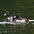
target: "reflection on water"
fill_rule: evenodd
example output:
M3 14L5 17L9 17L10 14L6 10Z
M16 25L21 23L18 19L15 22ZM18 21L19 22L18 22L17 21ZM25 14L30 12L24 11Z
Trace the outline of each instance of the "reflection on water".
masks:
M26 26L23 26L23 24L18 25L13 25L7 24L5 25L0 25L0 34L34 34L34 24L24 24Z

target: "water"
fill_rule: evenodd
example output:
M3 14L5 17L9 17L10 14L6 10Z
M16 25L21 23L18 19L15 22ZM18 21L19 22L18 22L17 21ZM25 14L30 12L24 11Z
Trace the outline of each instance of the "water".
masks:
M30 24L25 24L23 27L23 24L15 25L11 24L13 25L10 24L8 24L2 25L0 23L0 34L34 34L34 24L28 23Z

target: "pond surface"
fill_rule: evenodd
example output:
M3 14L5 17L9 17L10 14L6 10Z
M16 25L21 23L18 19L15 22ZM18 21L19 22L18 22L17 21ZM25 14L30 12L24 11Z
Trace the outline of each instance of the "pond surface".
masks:
M28 24L22 25L24 24L16 25L12 25L8 24L2 25L0 23L0 34L34 34L34 24L30 24L32 23Z

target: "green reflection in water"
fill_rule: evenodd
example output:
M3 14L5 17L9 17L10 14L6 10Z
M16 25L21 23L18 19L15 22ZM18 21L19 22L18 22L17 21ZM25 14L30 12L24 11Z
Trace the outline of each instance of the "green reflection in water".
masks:
M3 34L34 34L34 24L26 24L25 26L21 25L11 25L8 24L4 25L0 25L0 33Z

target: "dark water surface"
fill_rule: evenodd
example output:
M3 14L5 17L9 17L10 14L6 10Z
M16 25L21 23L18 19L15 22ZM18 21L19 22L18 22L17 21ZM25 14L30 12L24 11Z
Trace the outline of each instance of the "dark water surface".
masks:
M0 34L34 34L34 24L27 24L23 25L23 24L18 25L14 25L7 24L3 25L0 25Z
M21 17L24 17L28 19L34 19L34 0L0 0L0 21L4 21L3 20L5 17L2 15L7 11L11 12L10 13L10 15L15 14L13 13L17 14L15 13L20 13Z
M6 18L2 15L7 11L11 12L10 13L11 16L13 13L17 14L15 13L20 13L21 17L27 18L28 19L32 19L33 21L34 18L34 0L0 0L0 20L1 22L5 20L2 20ZM34 34L34 24L26 24L24 27L23 24L19 25L11 25L7 24L5 25L0 25L0 34ZM34 23L34 22L33 22L33 23Z

